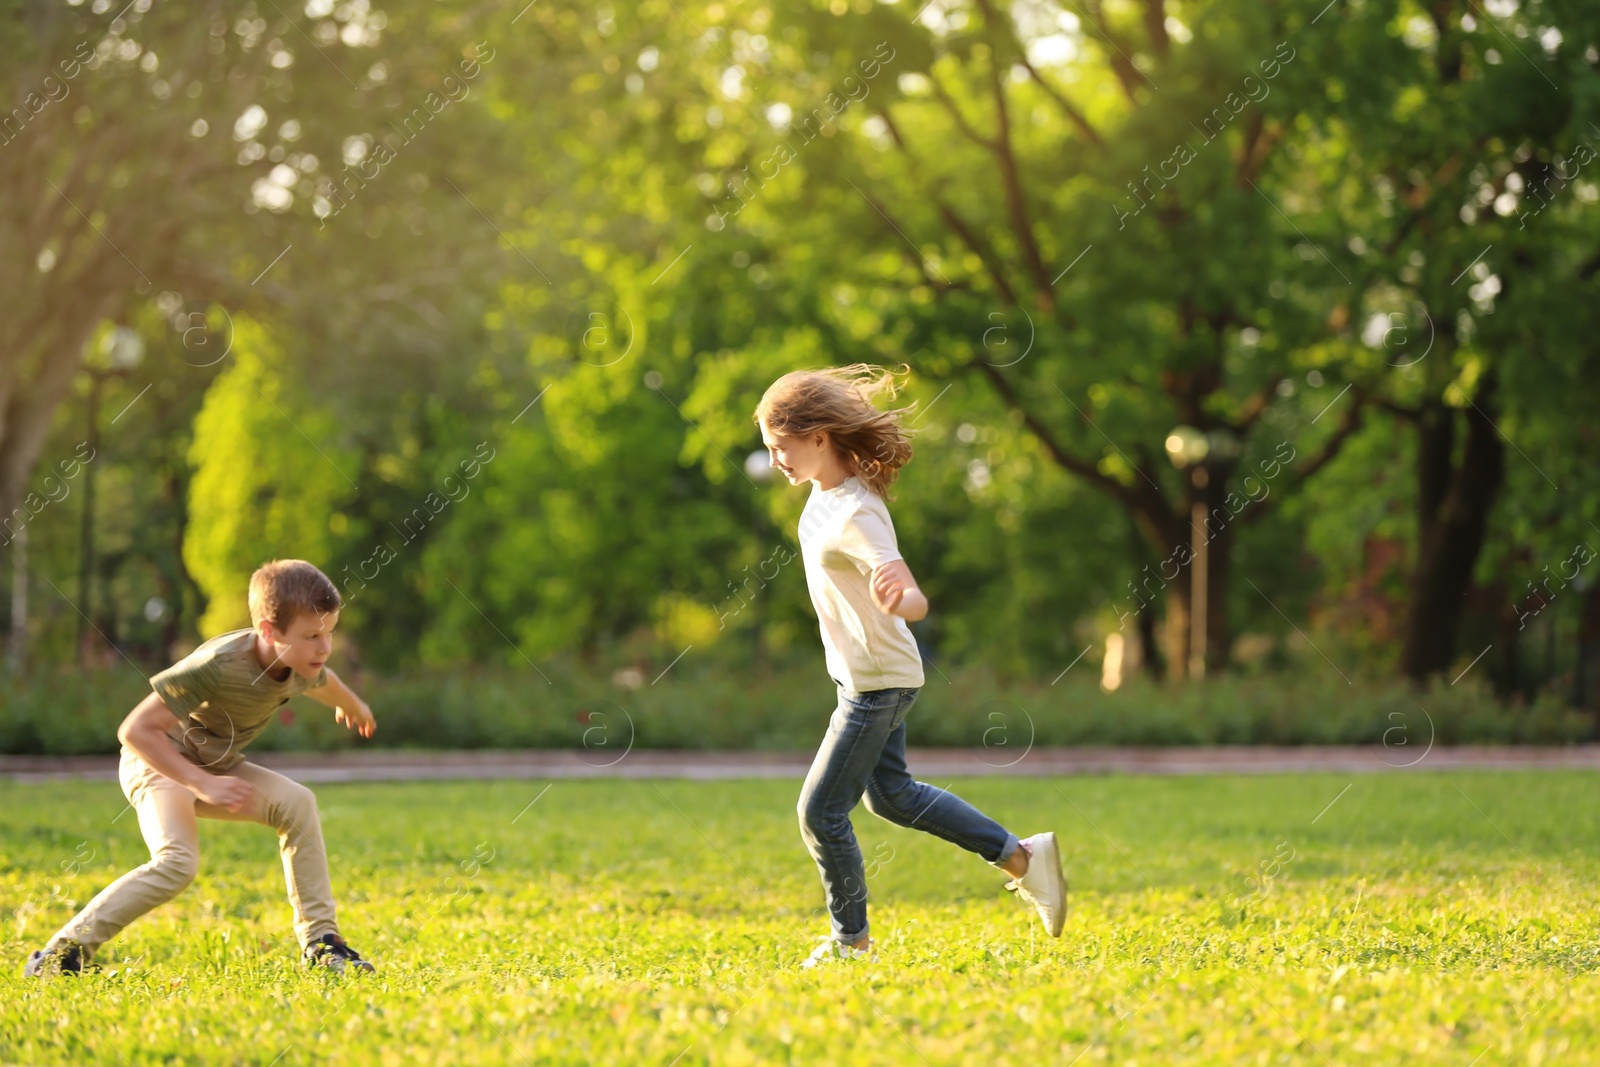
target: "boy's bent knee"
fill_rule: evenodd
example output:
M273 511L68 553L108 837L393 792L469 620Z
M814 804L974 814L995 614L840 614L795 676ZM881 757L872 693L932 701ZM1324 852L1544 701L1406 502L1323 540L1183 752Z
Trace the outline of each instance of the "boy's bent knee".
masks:
M319 816L315 794L307 787L294 783L292 787L274 793L267 806L269 817L274 824L282 829L310 829L317 823Z
M198 853L194 849L186 847L168 847L158 852L147 865L147 869L161 889L175 897L192 883L198 873L199 861Z

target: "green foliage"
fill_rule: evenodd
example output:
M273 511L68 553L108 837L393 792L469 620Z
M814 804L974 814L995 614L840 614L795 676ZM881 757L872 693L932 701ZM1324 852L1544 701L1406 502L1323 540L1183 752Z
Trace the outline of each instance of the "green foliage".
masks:
M682 419L669 403L639 387L617 367L585 367L544 387L537 404L498 422L488 440L494 454L480 478L480 498L440 527L420 558L419 583L435 613L420 649L424 660L435 662L466 659L520 664L571 649L590 654L635 630L654 628L661 642L693 641L710 622L722 567L741 541L735 499L661 445L676 438ZM699 621L675 621L671 606L686 599L700 606ZM484 625L485 615L505 620L502 638Z
M295 954L273 833L253 825L205 822L200 879L178 899L133 924L101 954L104 970L75 981L27 982L16 964L0 972L0 1056L11 1062L167 1064L445 1060L478 1063L1051 1063L1352 1063L1589 1062L1599 1055L1595 912L1589 905L1599 830L1589 774L1435 774L1422 769L1385 775L1188 778L968 779L944 784L1020 832L1057 831L1073 893L1064 937L1054 942L984 863L947 843L856 813L869 879L877 962L810 973L796 966L827 929L820 888L794 825L796 782L492 781L318 787L343 934L380 969L363 981L308 974ZM0 834L0 896L9 901L6 958L19 962L93 892L147 856L113 784L0 785L9 818Z
M119 647L154 663L242 616L243 577L270 556L312 557L345 589L347 649L381 675L471 663L520 671L551 657L669 659L687 646L728 650L730 671L815 648L815 623L796 567L749 580L793 543L803 493L746 479L753 403L770 380L793 367L863 360L910 367L919 443L893 509L902 547L935 607L917 635L938 662L991 671L1008 685L1046 678L1133 617L1137 582L1187 544L1191 503L1213 505L1284 448L1296 457L1214 542L1212 610L1241 648L1301 629L1357 653L1364 677L1394 671L1425 550L1417 504L1422 412L1456 423L1485 407L1508 463L1469 576L1459 667L1487 644L1560 648L1550 664L1496 651L1485 663L1504 692L1553 684L1588 701L1568 664L1580 639L1593 644L1594 585L1567 587L1535 639L1514 630L1525 589L1600 524L1589 400L1596 369L1594 165L1571 170L1600 121L1595 12L1575 4L1474 11L1395 1L1310 9L1203 1L1148 20L1137 7L722 0L611 6L545 0L526 11L447 10L403 0L382 9L274 10L203 24L159 5L110 24L89 6L36 12L16 27L15 89L80 39L104 40L105 59L73 82L74 123L54 104L0 160L20 249L18 290L55 320L126 321L147 337L147 364L105 387L103 415L153 390L105 435L94 626ZM33 628L42 659L72 654L72 501L41 516L35 555ZM1169 463L1162 443L1178 423L1239 433L1243 453L1202 492ZM18 318L0 354L0 383L67 333ZM399 126L470 54L479 60L467 91L410 138ZM238 326L234 354L212 366L186 346L197 308L219 346L224 307ZM87 392L80 383L56 417L39 462L72 453ZM1184 623L1187 580L1166 582L1137 621ZM31 225L40 203L53 204L55 268L42 270ZM345 162L362 151L394 156L376 173ZM252 105L268 116L254 133L232 129ZM63 210L45 177L98 221Z
M285 557L327 560L345 524L340 510L355 490L339 464L352 458L336 446L335 417L324 408L313 407L281 373L282 354L266 329L245 319L235 327L233 362L212 384L197 418L189 459L195 470L188 507L193 533L185 542L184 561L210 603L198 627L207 636L250 623L245 596L250 575L264 561Z
M807 751L816 745L834 705L834 690L820 667L811 663L734 668L744 649L724 646L711 654L696 648L665 672L665 662L624 674L603 674L567 660L544 661L538 667L413 670L396 676L344 673L374 709L380 729L372 740L360 740L334 721L331 710L306 700L295 701L254 745L262 751L336 751L369 749L570 749L598 766L632 749ZM1465 744L1564 744L1594 739L1594 718L1568 710L1556 695L1544 695L1526 707L1504 708L1488 689L1465 682L1420 693L1398 683L1329 684L1326 671L1219 679L1180 688L1135 682L1106 694L1080 673L1095 670L1085 662L1059 683L1005 683L983 668L929 667L930 680L907 723L911 745L984 749L1002 764L1032 747L1065 745L1360 744L1384 746L1382 756L1398 766L1432 747ZM116 726L147 690L138 674L125 668L113 671L42 674L14 687L0 715L0 753L65 755L116 753Z

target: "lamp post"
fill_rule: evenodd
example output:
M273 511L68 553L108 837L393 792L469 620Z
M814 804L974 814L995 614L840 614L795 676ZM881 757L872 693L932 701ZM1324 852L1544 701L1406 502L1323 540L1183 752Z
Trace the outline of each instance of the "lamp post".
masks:
M1175 468L1188 472L1193 490L1190 517L1191 581L1188 674L1192 678L1204 678L1207 670L1209 609L1208 598L1210 565L1209 538L1207 527L1209 487L1215 477L1224 475L1240 452L1240 443L1234 431L1223 428L1203 432L1191 426L1181 425L1170 431L1164 445Z
M97 457L99 442L98 419L101 390L107 381L125 374L141 362L144 354L144 341L137 332L124 326L116 326L105 335L99 350L105 363L86 362L85 369L90 378L87 406L87 426L86 441L92 457ZM78 649L85 664L90 658L90 631L92 615L92 585L94 558L94 485L96 468L92 461L84 467L84 502L81 517L80 548Z

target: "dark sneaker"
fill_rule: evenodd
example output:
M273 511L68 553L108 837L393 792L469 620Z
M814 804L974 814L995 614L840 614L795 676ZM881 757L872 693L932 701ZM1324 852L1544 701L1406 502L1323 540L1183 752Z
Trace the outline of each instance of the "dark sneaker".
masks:
M329 933L306 947L304 957L311 967L323 966L341 975L349 967L358 971L373 972L375 969L371 962L365 960L338 935Z
M78 976L83 971L83 954L79 945L68 944L52 950L40 950L33 952L25 966L24 977L44 977L57 974Z

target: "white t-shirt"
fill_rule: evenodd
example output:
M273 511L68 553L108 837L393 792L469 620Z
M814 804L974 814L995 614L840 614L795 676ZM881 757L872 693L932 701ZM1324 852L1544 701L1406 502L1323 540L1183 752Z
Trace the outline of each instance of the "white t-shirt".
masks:
M847 689L862 692L891 688L919 688L925 683L919 650L904 618L883 614L871 596L871 577L877 566L902 558L885 501L853 475L831 491L814 486L799 522L800 541L810 596L818 616L829 674Z

